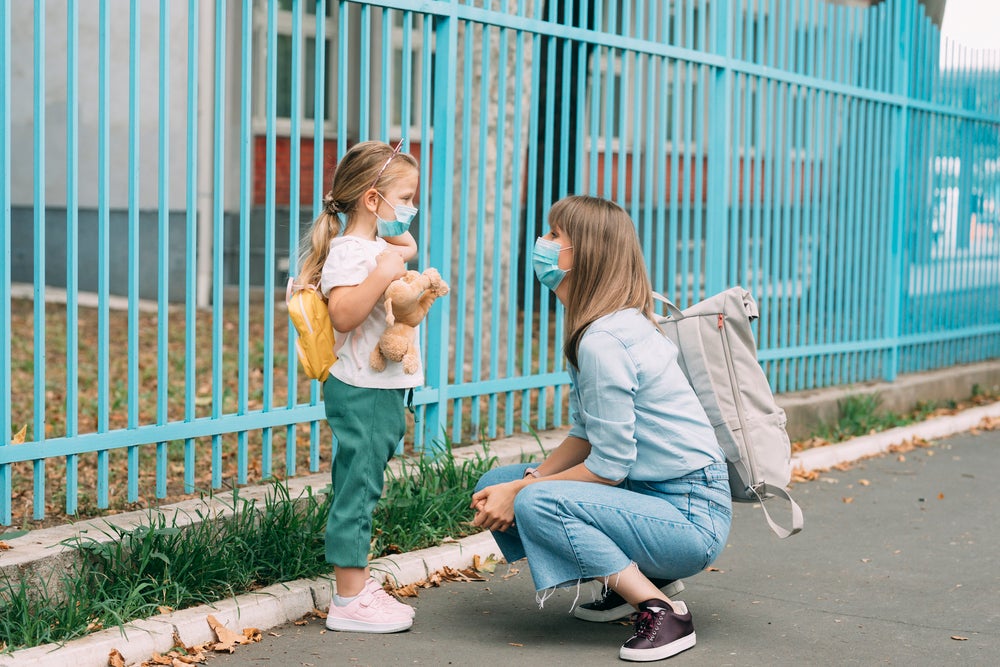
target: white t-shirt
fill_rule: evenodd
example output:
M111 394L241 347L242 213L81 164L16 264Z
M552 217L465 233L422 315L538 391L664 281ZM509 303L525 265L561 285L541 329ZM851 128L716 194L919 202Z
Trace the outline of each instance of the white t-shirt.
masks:
M338 359L331 367L331 374L343 382L353 386L371 388L412 388L424 385L424 376L422 364L414 374L404 373L401 362L386 361L386 368L381 372L373 370L370 365L370 357L387 325L384 303L381 297L367 318L354 331L346 332L335 331L335 349ZM357 285L364 281L376 265L376 256L387 248L388 243L379 237L372 241L354 236L340 236L333 240L322 271L321 289L325 297L333 287ZM417 356L420 360L419 329L416 333Z

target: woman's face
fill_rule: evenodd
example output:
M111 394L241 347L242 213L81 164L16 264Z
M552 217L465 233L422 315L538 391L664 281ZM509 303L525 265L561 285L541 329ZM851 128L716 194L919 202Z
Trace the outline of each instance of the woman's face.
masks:
M562 249L559 253L558 267L564 270L568 270L572 268L573 264L573 252L572 245L568 237L556 226L552 226L547 234L541 237L545 239L559 244Z
M553 292L563 305L566 305L569 291L569 284L572 280L573 273L571 270L574 263L573 249L572 244L568 236L557 226L553 225L548 233L541 238L559 244L560 248L559 257L557 266L562 269L568 272Z

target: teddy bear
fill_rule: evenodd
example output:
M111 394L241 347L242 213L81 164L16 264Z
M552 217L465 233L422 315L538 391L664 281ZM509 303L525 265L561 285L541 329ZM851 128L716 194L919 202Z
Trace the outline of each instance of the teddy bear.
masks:
M428 268L422 273L410 269L402 277L391 282L383 294L388 325L370 356L370 366L376 371L385 370L386 360L402 362L404 373L414 374L419 366L415 342L416 327L426 315L432 303L439 297L449 293L449 287L435 268Z

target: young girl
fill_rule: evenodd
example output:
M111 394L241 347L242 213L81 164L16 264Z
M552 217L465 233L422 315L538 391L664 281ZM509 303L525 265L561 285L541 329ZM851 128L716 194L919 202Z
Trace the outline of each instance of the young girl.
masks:
M700 572L716 558L725 544L731 521L731 499L725 458L701 405L678 365L676 347L655 325L650 283L634 226L624 209L599 198L572 196L555 203L549 214L550 232L537 240L532 258L537 277L566 307L565 351L572 387L570 398L571 429L565 440L536 468L518 464L494 469L482 477L472 498L476 525L491 529L508 562L527 557L540 603L552 589L596 578L634 609L634 634L620 649L619 658L644 662L666 658L695 645L695 631L685 603L671 600L661 585Z
M338 444L332 464L333 495L326 528L326 560L334 566L336 589L325 624L330 630L383 633L407 630L413 623L414 610L391 596L369 575L368 558L372 533L372 513L382 493L385 469L405 431L404 396L406 390L423 384L423 370L404 374L401 363L388 361L383 372L372 371L368 359L387 323L381 297L388 284L405 273L405 262L416 255L416 243L407 229L417 210L413 205L419 174L417 161L409 155L382 142L359 143L348 151L336 168L331 189L324 197L324 210L312 225L311 246L301 263L300 280L314 284L319 277L335 333L337 358L323 387L326 416Z

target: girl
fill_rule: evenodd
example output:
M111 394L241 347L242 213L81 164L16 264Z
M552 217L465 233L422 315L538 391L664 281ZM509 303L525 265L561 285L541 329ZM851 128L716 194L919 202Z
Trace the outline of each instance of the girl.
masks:
M330 191L324 196L324 210L312 225L311 246L301 263L300 282L314 283L319 277L335 333L337 358L323 387L326 416L338 444L332 464L332 498L326 529L326 560L334 566L336 587L325 625L332 630L383 633L407 630L413 623L414 610L391 596L369 575L368 558L372 533L372 514L382 492L384 471L405 431L404 391L424 384L422 367L412 374L404 373L400 363L388 361L385 370L376 373L369 367L369 357L386 325L386 314L380 298L389 283L405 274L405 262L416 255L416 243L407 228L418 210L412 206L420 177L415 158L386 143L371 141L354 145L337 165Z
M556 203L549 213L550 232L537 240L532 257L536 274L566 308L565 352L571 381L570 412L572 426L565 440L536 469L520 463L492 470L482 477L472 498L476 525L490 529L509 563L526 556L541 604L553 588L595 579L634 608L634 633L619 650L622 660L649 661L668 657L695 645L695 633L686 604L669 598L648 576L670 581L697 573L713 562L725 543L731 522L731 499L725 458L701 405L678 365L676 348L655 325L650 283L633 223L625 211L612 202L592 197L571 196Z

